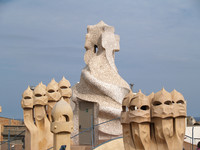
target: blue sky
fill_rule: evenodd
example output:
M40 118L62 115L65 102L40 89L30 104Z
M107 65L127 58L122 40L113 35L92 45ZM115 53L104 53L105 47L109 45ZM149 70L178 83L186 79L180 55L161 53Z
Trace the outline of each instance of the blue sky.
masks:
M85 50L84 48L85 36L87 29L87 25L97 24L101 20L110 25L115 27L115 33L120 35L120 50L116 55L116 64L120 75L129 83L135 83L134 91L141 89L146 94L153 92L158 92L163 87L170 92L175 89L182 93L187 101L188 115L200 116L200 102L199 98L200 72L200 29L200 2L197 0L169 0L165 1L157 0L128 0L124 1L116 0L101 1L93 0L76 1L62 0L0 0L0 95L1 93L0 103L2 110L1 116L13 118L22 118L23 114L20 104L22 94L28 85L36 85L42 81L47 85L53 77L58 83L64 75L73 85L80 80L81 69L85 66L83 58Z

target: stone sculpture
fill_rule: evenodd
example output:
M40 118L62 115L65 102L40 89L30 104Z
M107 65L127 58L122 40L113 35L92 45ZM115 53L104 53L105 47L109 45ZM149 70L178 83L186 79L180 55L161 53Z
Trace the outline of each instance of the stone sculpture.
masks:
M186 102L183 97L181 93L180 93L175 90L169 93L163 88L162 90L154 94L153 93L146 97L140 90L135 96L133 93L130 93L124 98L122 107L121 118L121 123L123 128L123 132L124 144L125 150L165 150L183 150L183 143L185 132L186 124L185 120L186 116Z
M34 94L33 99L34 99L33 103L34 107L34 115L35 125L37 129L35 134L37 135L37 138L35 139L37 144L36 145L37 147L35 148L39 150L46 149L52 147L53 140L53 136L51 132L50 131L50 122L48 117L46 113L46 108L45 108L48 104L48 99L46 89L46 85L45 87L42 83L35 87L35 88L33 92Z
M156 93L155 94L153 99L152 100L152 121L154 125L155 133L155 138L157 142L157 147L158 149L169 150L167 149L172 150L173 146L173 137L173 111L172 98L171 94L166 91L167 90L162 89L162 90Z
M30 88L29 86L24 92L22 96L21 105L24 111L23 110L24 116L24 123L26 127L25 138L25 146L26 150L31 150L36 149L37 142L34 140L31 139L35 139L37 138L36 131L37 133L37 129L34 123L33 116L33 92Z
M51 114L53 106L61 99L61 93L58 91L61 91L57 82L53 79L52 80L48 85L47 88L42 82L37 85L33 91L32 91L29 86L24 92L22 96L21 105L24 111L24 122L26 127L25 142L25 150L45 150L52 147L53 145L53 135L50 130L50 123L52 120ZM63 82L62 86L64 86L68 87L68 83L66 86ZM63 76L62 80L66 80Z
M58 85L59 87L59 91L61 95L61 96L64 100L70 104L70 99L72 95L71 85L70 82L63 77L61 81L60 81Z
M148 97L146 96L140 91L136 96L131 99L129 106L130 111L129 114L129 120L131 123L131 129L134 141L139 144L136 145L136 149L146 149L146 150L150 148L150 110L150 105Z
M130 127L129 114L128 110L129 106L131 100L134 95L131 91L126 96L123 101L122 104L121 120L123 135L124 144L125 150L130 150L134 148L135 148L134 142L133 141L131 129Z
M182 94L178 92L175 90L174 89L171 93L174 107L174 123L175 127L176 131L175 129L175 134L176 136L174 140L175 140L174 143L176 143L177 147L177 149L181 149L182 143L184 139L185 135L186 121L186 119L185 119L187 115L186 112L186 102Z
M51 124L51 131L54 135L53 141L54 139L54 145L53 143L54 150L58 150L62 147L61 146L65 147L66 145L66 149L64 150L70 150L70 139L71 133L73 130L73 114L72 109L69 103L68 103L62 98L58 103L57 102L53 108L52 113L51 115L53 120Z
M52 120L51 116L51 112L53 108L53 107L56 103L57 102L60 100L61 96L61 95L59 91L59 87L57 82L53 79L52 79L50 83L48 85L46 91L47 89L48 102L47 113L50 120L51 122Z
M86 65L86 67L82 70L80 82L76 84L73 88L73 101L77 103L78 99L81 100L97 103L99 104L99 108L98 121L100 123L120 116L120 110L123 98L130 92L130 88L127 82L121 78L121 77L118 73L117 69L115 65L115 52L119 51L119 36L114 34L114 27L109 26L102 21L95 25L91 25L87 27L87 31L85 45L86 52L84 58ZM99 139L101 140L118 136L122 134L121 126L118 120L99 126ZM76 124L75 129L78 133L78 124Z

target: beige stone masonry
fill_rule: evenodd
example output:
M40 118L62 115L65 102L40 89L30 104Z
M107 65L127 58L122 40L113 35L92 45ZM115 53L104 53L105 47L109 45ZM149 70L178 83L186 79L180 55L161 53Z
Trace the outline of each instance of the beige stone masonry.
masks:
M73 88L73 101L78 104L78 100L82 100L97 103L99 106L98 121L99 123L110 120L116 118L120 116L121 105L124 98L129 92L130 88L128 84L118 73L117 67L115 65L115 52L118 52L120 50L119 41L119 36L114 33L114 27L107 25L102 21L95 25L90 25L87 27L87 31L85 43L85 47L86 51L84 57L86 65L84 69L82 69L81 77L80 82L76 84ZM122 129L119 121L117 120L108 123L104 125L99 126L98 130L99 136L99 140L104 140L122 135ZM75 132L78 133L79 125L75 123ZM78 112L75 116L76 121L78 124ZM76 110L78 110L78 105L76 105Z
M58 85L59 87L59 92L61 93L61 97L67 102L70 104L70 99L72 95L71 85L69 81L64 78L66 77L63 77L61 81L60 81Z
M122 105L121 119L121 123L123 128L123 134L124 146L125 150L183 150L183 144L185 133L186 124L185 120L186 116L186 102L182 94L174 90L170 93L163 89L155 94L153 93L146 97L140 90L135 96L133 93L129 93L124 99Z
M71 133L73 130L73 114L72 109L69 103L68 103L62 98L58 103L57 102L53 108L51 116L52 115L53 122L52 120L51 125L51 131L54 135L53 141L54 139L54 146L53 144L54 150L58 150L62 147L60 146L66 146L66 150L70 150L70 139Z
M60 92L60 88L58 83L53 79L52 79L50 83L46 86L42 82L37 85L34 90L31 90L29 86L24 92L22 96L21 105L24 111L24 122L26 127L25 140L25 150L45 150L52 147L53 145L53 135L51 132L50 128L50 124L52 121L51 113L54 106L58 101L60 101L62 93ZM69 84L62 83L63 88L65 86L69 88ZM67 81L63 76L63 80ZM70 98L70 96L67 97Z

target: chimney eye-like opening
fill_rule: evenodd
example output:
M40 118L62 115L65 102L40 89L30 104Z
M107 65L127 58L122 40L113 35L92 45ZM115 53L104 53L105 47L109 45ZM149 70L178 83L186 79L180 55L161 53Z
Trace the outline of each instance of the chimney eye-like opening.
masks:
M153 102L153 106L158 106L162 104L162 103L158 101L154 101L156 102Z
M171 105L172 103L172 102L168 100L169 101L165 101L164 104L167 105Z
M59 88L63 89L67 89L67 86L62 86Z
M35 94L35 97L42 97L42 95L40 94Z
M139 109L136 107L138 106L133 105L132 105L128 108L132 111Z
M66 123L67 122L69 122L69 116L68 115L64 115Z
M149 106L147 105L143 105L141 108L141 110L149 110Z
M29 96L26 96L23 98L27 100L30 99L32 98Z
M180 104L184 104L184 101L183 100L179 100L175 103Z
M98 49L98 46L96 45L94 45L94 53L97 53Z
M51 89L47 91L49 92L47 93L54 93L55 91Z

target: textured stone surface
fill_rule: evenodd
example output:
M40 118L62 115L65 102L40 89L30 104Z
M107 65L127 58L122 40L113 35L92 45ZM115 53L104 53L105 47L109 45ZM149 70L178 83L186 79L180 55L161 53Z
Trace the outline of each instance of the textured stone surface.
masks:
M116 139L105 143L101 145L94 149L95 150L124 150L123 139L121 138L117 139Z
M55 150L59 150L61 146L65 145L66 146L66 150L70 150L70 139L71 133L73 130L73 114L72 109L69 103L67 103L63 98L58 102L57 102L53 108L51 116L53 121L51 123L51 131L54 135L53 140L54 140L53 149Z
M61 95L59 91L59 87L57 82L53 79L52 79L50 83L47 85L47 90L46 88L48 98L48 102L47 113L49 117L49 120L52 121L51 112L53 108L57 101L58 103L59 99L60 101Z
M73 88L73 101L77 102L77 98L86 101L95 102L99 104L99 109L98 122L100 123L120 116L120 111L123 98L129 93L130 89L128 83L124 80L122 78L118 73L117 69L115 65L115 58L114 56L116 51L119 51L119 36L114 34L114 28L107 25L102 21L95 25L91 25L87 27L87 31L85 45L86 52L84 58L86 65L84 69L82 70L80 82L76 84ZM99 126L99 134L100 140L110 136L110 137L114 137L122 134L122 130L119 121L114 121L104 125ZM75 128L78 133L78 126L76 123ZM78 116L75 116L76 122L78 122Z
M37 85L33 91L32 91L29 86L24 92L22 96L21 105L24 111L24 123L26 127L25 142L25 149L28 150L45 150L52 147L53 145L53 135L50 130L50 123L52 119L51 115L52 109L56 103L57 102L63 97L60 91L61 91L59 86L57 82L53 79L52 80L48 85L48 86L44 85L42 82ZM69 88L68 84L62 83L62 87L65 87L65 90ZM61 81L66 80L64 77Z
M61 96L66 102L70 103L70 99L72 95L71 85L70 82L63 77L62 80L58 83L59 89L59 93L60 91Z
M121 118L121 123L123 128L123 132L124 146L126 150L139 150L137 149L144 150L183 150L183 143L185 134L186 122L186 102L183 97L181 93L180 93L175 90L170 93L163 89L155 94L153 93L148 96L146 96L139 91L136 95L131 93L130 93L124 98L122 107Z

